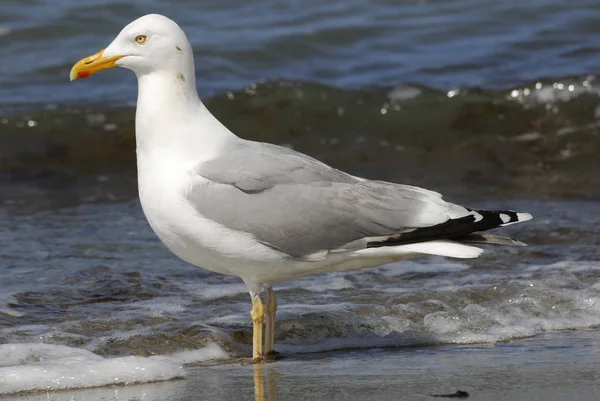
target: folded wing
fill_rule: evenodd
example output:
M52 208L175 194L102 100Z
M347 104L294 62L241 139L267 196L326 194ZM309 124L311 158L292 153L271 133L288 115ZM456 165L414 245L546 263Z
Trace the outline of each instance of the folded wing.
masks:
M336 252L420 242L441 239L464 237L474 232L496 227L516 219L517 214L513 212L497 212L475 211L443 201L438 193L415 187L379 181L364 180L339 171L305 155L283 147L250 141L237 141L224 149L220 156L199 165L195 172L203 178L188 193L188 198L200 214L233 230L249 233L262 243L294 258L302 259L321 252ZM513 213L499 218L496 213Z

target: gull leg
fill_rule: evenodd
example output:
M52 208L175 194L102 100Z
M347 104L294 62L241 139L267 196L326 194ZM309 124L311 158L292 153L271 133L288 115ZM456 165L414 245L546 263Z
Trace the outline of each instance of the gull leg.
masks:
M252 308L250 313L253 325L253 346L252 363L259 363L263 361L262 344L263 346L263 329L264 307L260 298L259 292L249 291L252 298Z
M275 319L277 306L277 302L274 291L270 285L265 285L266 299L266 314L265 337L265 357L273 357L276 353L274 350L275 323Z

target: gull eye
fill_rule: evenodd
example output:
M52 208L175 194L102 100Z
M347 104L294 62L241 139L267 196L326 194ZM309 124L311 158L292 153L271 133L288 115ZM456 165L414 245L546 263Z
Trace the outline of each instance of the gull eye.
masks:
M135 37L135 42L139 44L143 44L147 40L147 36L143 35L139 35Z

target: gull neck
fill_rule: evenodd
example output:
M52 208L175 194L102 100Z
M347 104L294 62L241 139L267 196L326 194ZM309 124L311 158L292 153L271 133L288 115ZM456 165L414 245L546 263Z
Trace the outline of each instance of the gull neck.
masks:
M138 98L136 114L136 140L138 152L152 153L171 154L178 158L199 159L204 159L215 153L229 140L236 137L209 112L199 98L195 85L195 79L186 79L182 80L175 74L168 72L154 73L138 76Z

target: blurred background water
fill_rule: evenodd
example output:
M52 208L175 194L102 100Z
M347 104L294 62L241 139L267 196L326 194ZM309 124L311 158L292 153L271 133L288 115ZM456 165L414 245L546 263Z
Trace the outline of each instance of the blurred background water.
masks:
M251 3L236 1L89 0L75 2L67 0L43 0L31 1L3 0L0 11L0 56L3 60L0 70L0 105L5 106L26 105L110 103L127 104L135 100L135 81L132 75L114 71L76 85L68 85L65 79L72 64L84 55L105 47L128 22L144 14L155 12L167 15L176 20L188 34L195 52L201 92L206 96L238 89L266 79L283 79L317 82L345 89L413 83L444 90L468 87L504 89L544 78L560 78L596 73L600 10L598 1L580 0L566 2L547 0L516 3L490 0L426 1L397 2L384 0L302 1Z
M37 342L82 347L105 356L164 354L217 344L228 358L248 354L248 297L239 279L216 275L184 264L166 251L147 226L136 199L135 145L133 131L136 84L133 73L115 69L69 84L68 73L74 62L107 46L125 24L144 14L157 12L175 19L187 33L195 51L198 88L209 109L239 136L290 146L354 174L423 186L446 194L446 199L472 206L518 209L534 213L535 221L506 231L531 245L520 249L491 249L478 261L421 260L361 272L313 277L282 285L277 340L286 353L361 347L510 341L551 331L595 327L600 324L599 249L600 183L600 102L598 81L600 2L579 0L502 1L492 0L420 1L291 1L287 2L116 0L1 0L0 9L0 343Z

